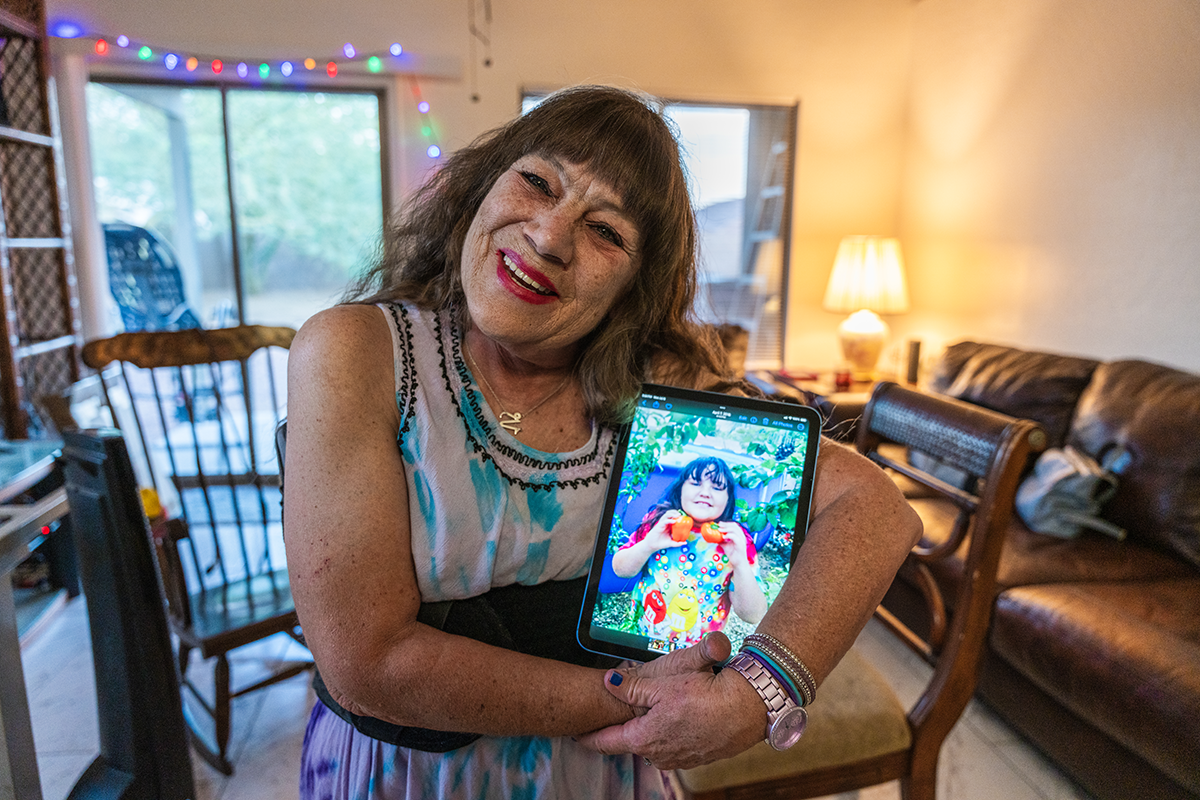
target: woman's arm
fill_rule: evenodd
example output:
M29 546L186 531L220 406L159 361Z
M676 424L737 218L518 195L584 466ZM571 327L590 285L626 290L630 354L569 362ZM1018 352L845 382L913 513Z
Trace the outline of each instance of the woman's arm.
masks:
M920 536L921 523L895 486L877 466L847 448L826 440L822 444L814 493L814 514L805 543L782 589L758 628L777 637L805 662L819 683L834 668L871 616L909 550ZM767 722L765 705L750 684L732 669L716 675L705 669L670 676L673 653L653 663L653 674L639 674L644 668L623 671L619 687L608 684L609 691L623 700L649 709L635 720L582 737L582 742L604 753L634 752L648 757L660 768L688 768L737 754L765 738Z
M416 622L420 599L410 545L409 512L404 465L396 445L400 422L395 397L391 338L386 317L373 306L340 306L314 316L298 333L289 356L289 408L284 520L291 587L305 636L332 696L349 711L403 725L496 735L515 734L573 735L629 719L631 710L602 689L603 672L527 656L445 633Z

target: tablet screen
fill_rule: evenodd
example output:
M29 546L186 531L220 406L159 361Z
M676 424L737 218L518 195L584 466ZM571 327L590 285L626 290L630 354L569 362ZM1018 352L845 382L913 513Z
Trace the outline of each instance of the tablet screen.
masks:
M818 412L804 406L647 384L638 400L635 416L622 430L609 483L578 628L578 638L583 648L641 662L695 643L712 630L722 630L732 640L735 653L780 590L807 529L820 426Z

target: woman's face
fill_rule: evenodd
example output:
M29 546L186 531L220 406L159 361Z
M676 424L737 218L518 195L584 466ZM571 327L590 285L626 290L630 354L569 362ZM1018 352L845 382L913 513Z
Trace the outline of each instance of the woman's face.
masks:
M709 468L700 475L687 478L681 486L681 509L697 523L707 522L715 520L725 511L729 496L729 488L724 482L721 475L714 468Z
M523 357L534 359L557 353L573 354L577 342L597 326L627 289L639 265L640 232L623 207L619 194L585 167L547 156L530 155L522 157L500 176L483 201L465 237L462 264L462 282L471 319L483 333Z

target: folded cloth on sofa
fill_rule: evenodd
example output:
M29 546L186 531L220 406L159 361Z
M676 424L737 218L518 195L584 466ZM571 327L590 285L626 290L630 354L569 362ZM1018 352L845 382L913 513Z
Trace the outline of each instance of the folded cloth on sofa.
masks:
M1033 531L1062 538L1076 538L1086 529L1093 529L1123 541L1127 532L1100 516L1103 505L1115 495L1118 485L1117 473L1129 462L1128 452L1114 446L1104 456L1103 464L1098 463L1088 455L1067 444L1064 448L1050 448L1039 456L1033 471L1021 484L1016 495L1016 512Z

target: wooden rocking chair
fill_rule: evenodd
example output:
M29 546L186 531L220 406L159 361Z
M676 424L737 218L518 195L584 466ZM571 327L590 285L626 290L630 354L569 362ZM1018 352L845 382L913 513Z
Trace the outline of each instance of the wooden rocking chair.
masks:
M282 537L280 480L272 439L281 414L286 352L296 332L286 327L241 326L230 328L127 333L87 343L82 352L85 365L102 372L105 401L128 444L141 487L155 489L166 514L151 522L171 628L178 640L178 661L185 689L184 710L194 748L211 765L224 774L233 774L228 752L232 699L298 674L312 666L311 660L285 662L250 687L231 689L229 651L282 632L302 642L288 581ZM187 674L193 649L204 659L216 658L213 699L209 703ZM188 691L213 720L211 728L200 725L186 697Z

